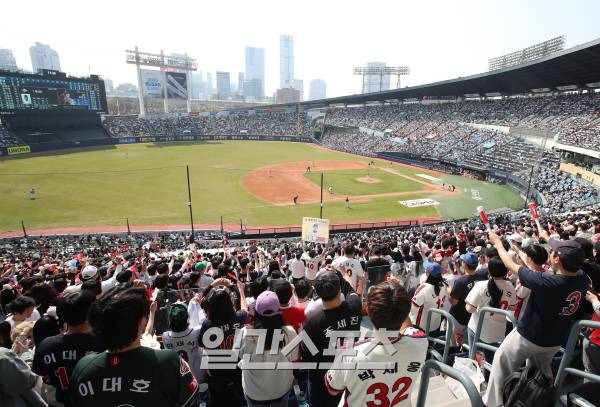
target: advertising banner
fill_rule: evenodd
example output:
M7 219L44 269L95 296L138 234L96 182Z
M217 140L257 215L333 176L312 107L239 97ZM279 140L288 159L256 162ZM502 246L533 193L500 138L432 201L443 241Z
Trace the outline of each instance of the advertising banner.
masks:
M26 145L21 145L23 146L19 146L7 147L7 151L8 155L13 155L30 153L32 151L31 150L30 146Z
M166 72L167 97L171 99L187 99L187 79L185 73L177 72Z
M318 243L322 243L326 244L329 239L329 230L330 222L328 219L324 219L308 217L303 217L302 224L302 240L310 242Z
M143 88L143 92L145 96L154 97L163 97L162 78L162 72L155 70L150 70L142 69L141 72Z

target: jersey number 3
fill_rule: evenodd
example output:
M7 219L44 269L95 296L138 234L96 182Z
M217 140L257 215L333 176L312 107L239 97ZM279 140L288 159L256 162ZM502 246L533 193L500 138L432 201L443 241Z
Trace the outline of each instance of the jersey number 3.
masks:
M375 400L367 402L367 407L391 407L396 405L408 398L409 394L405 394L411 385L413 380L409 377L401 377L392 385L392 392L397 393L390 404L388 396L389 390L387 384L379 382L371 384L367 390L367 394L374 394Z
M578 309L580 305L581 299L581 292L577 291L574 291L567 296L565 300L568 304L566 307L563 307L561 315L565 316L569 316L574 314Z

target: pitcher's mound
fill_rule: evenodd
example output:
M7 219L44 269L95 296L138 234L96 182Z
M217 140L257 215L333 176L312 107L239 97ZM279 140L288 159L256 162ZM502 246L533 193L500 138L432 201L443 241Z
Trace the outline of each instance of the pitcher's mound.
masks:
M366 177L359 177L355 179L359 182L371 184L380 183L381 181L380 179L368 176L364 176Z

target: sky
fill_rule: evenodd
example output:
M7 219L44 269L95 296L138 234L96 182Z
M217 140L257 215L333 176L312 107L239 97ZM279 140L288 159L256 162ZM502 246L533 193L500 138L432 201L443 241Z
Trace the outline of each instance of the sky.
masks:
M125 50L136 46L145 52L186 53L196 59L205 80L207 72L212 72L215 87L215 71L230 71L232 83L237 81L237 72L244 72L244 47L265 47L265 92L271 96L279 84L279 34L293 35L295 45L295 78L303 79L306 99L310 80L319 78L327 82L327 97L361 93L361 78L352 74L353 67L362 66L371 61L385 62L388 66L411 66L411 75L402 78L402 86L411 86L485 72L489 59L565 34L567 48L600 38L600 0L399 0L393 1L315 0L293 1L283 0L157 1L153 0L53 1L3 2L0 30L0 48L12 49L19 67L31 71L29 47L36 41L48 44L59 53L62 71L77 75L98 74L113 81L115 85L125 82L136 83L135 67L125 63Z

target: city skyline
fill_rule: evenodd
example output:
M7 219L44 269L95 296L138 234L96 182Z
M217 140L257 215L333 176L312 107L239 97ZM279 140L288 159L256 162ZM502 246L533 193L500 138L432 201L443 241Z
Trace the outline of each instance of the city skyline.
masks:
M190 13L176 14L172 10L182 10L177 1L165 11L165 30L152 30L147 23L154 5L162 5L157 1L148 1L143 5L108 1L100 8L93 8L95 19L90 22L85 35L73 36L71 32L60 31L53 23L60 13L53 5L37 0L32 0L31 6L40 11L31 17L26 31L17 19L6 19L0 29L0 48L11 49L20 68L31 71L28 48L39 40L59 52L62 71L76 75L87 75L91 72L112 80L116 85L125 82L136 83L135 70L125 64L124 51L136 45L148 52L185 53L197 59L199 68L205 75L218 71L245 72L244 49L250 45L265 50L263 90L270 97L280 84L280 35L294 36L294 78L303 78L305 85L316 78L326 80L328 97L360 93L361 78L351 74L353 66L363 66L370 61L384 61L388 66L411 65L411 75L402 79L402 86L412 86L485 72L488 59L514 51L559 35L566 35L568 48L600 37L600 26L594 23L600 16L600 3L589 0L577 0L568 3L555 0L519 2L515 0L482 2L467 0L456 3L433 1L385 3L387 12L372 21L364 19L362 3L355 1L307 2L306 7L295 7L289 2L265 2L258 7L242 2L232 1L202 5L203 14L218 15L234 8L236 12L226 26L204 20L199 27L193 17L201 6L188 6ZM61 18L74 18L82 11L89 10L96 4L86 0L71 4L60 12ZM313 24L315 7L321 16L339 16L321 24ZM8 3L4 9L7 14L17 15L20 7L15 3ZM116 27L127 27L121 30L109 30L107 22ZM139 16L131 22L129 15ZM179 21L176 26L169 21Z

